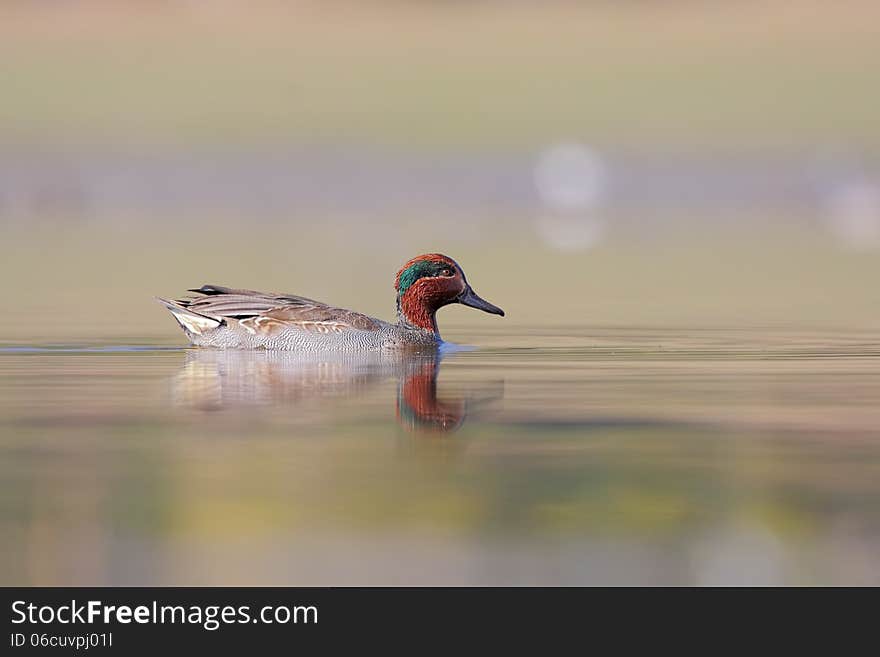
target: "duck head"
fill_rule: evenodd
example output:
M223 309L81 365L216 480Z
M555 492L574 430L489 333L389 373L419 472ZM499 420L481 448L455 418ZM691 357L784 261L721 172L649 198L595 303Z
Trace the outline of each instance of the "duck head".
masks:
M435 314L438 309L449 304L458 303L482 310L488 313L504 316L504 311L478 296L469 285L461 268L456 262L447 256L437 253L420 255L408 261L397 274L395 284L397 299L398 318L401 323L439 334L437 327Z

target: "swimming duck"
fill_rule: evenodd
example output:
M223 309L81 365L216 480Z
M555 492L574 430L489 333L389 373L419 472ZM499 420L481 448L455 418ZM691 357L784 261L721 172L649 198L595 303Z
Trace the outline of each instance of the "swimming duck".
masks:
M390 323L356 312L295 295L267 293L209 285L187 290L196 294L179 300L158 299L174 316L193 345L223 348L294 350L306 351L335 350L367 351L404 348L410 346L436 346L442 343L436 321L436 310L453 303L459 303L504 317L502 310L478 296L468 283L460 266L448 256L433 253L418 256L408 261L397 273L394 286L397 294L397 323Z

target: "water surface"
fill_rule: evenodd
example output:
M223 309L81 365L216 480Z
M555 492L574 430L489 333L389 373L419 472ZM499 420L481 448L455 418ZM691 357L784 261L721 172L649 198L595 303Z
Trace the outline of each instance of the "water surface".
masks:
M880 584L880 335L857 331L814 331L783 328L741 330L596 327L518 329L501 332L450 332L480 348L394 358L196 350L140 339L67 344L7 344L0 349L0 584L231 584Z

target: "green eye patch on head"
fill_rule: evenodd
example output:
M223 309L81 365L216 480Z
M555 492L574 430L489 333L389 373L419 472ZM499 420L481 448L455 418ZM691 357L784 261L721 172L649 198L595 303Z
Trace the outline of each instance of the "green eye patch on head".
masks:
M432 260L422 260L414 263L400 273L398 294L402 296L417 280L423 278L440 276L442 271L446 269L452 269L451 265L445 262Z

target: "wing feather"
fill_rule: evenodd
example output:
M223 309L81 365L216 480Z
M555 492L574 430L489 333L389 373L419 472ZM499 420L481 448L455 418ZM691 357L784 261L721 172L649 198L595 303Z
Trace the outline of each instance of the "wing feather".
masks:
M184 298L176 302L194 312L211 317L239 319L250 330L274 331L284 326L296 326L313 331L375 330L381 324L378 320L354 311L334 307L299 295L269 293L212 285L204 285L200 288L188 290L202 296Z

